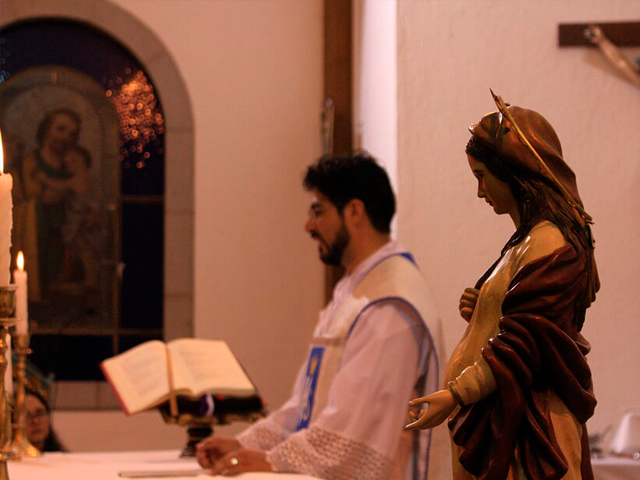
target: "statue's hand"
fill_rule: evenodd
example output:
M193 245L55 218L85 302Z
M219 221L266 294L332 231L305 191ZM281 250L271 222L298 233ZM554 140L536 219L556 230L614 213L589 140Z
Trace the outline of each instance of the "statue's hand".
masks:
M425 403L429 405L427 411L421 411L418 417L412 411L410 414L413 422L405 426L405 429L424 429L433 428L439 425L446 420L456 407L457 403L452 393L448 390L440 390L424 397L420 397L410 401L409 405L414 406Z
M469 322L473 314L478 298L479 290L474 288L466 288L460 298L459 308L460 314L462 318Z

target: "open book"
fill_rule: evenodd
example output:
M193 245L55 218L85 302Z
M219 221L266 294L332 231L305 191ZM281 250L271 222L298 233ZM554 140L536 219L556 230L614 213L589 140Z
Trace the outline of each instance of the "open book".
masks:
M239 397L249 397L257 395L256 389L238 361L224 341L183 338L164 343L158 340L148 341L125 352L103 361L100 366L104 374L117 396L124 411L130 415L158 406L171 398L171 393L197 398L206 393Z

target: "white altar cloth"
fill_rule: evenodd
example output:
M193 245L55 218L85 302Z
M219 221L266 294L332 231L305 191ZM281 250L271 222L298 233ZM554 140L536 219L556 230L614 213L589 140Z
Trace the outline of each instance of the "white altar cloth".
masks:
M183 471L188 474L200 468L194 458L179 458L179 450L166 450L164 451L140 451L97 453L47 453L38 458L31 458L8 462L9 480L124 480L118 472L163 471ZM596 480L640 480L640 460L635 460L616 457L604 457L592 461ZM233 477L242 480L319 480L315 477L297 474L247 473ZM187 475L171 477L172 480L188 480L212 478L204 472L197 476ZM162 477L145 477L158 479Z
M180 459L178 449L168 451L148 451L93 453L46 453L42 457L25 459L8 462L9 480L123 480L118 472L159 471L183 471L187 473L200 469L194 458ZM254 473L246 473L233 477L242 480L318 480L313 476L295 474ZM214 478L204 472L197 476L189 475L172 476L171 480L188 480ZM145 478L164 478L158 476Z
M592 460L595 480L640 480L640 460L635 460L630 458L607 456Z

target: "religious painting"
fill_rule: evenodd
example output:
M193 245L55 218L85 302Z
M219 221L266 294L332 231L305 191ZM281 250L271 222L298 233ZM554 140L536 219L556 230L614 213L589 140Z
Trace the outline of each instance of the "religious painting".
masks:
M145 341L163 338L164 206L164 116L158 95L149 73L128 49L108 34L85 23L70 20L46 18L8 25L0 31L0 123L7 152L7 166L14 178L13 256L24 251L29 293L30 361L45 374L54 374L58 388L66 382L104 382L99 362Z
M118 119L102 88L92 79L76 71L59 67L38 67L20 73L0 86L0 125L5 139L6 169L13 177L14 226L12 236L12 259L22 250L28 275L29 308L35 328L63 330L68 327L88 327L103 324L113 297L114 275L103 268L115 250L113 214L118 194L117 166L119 131Z

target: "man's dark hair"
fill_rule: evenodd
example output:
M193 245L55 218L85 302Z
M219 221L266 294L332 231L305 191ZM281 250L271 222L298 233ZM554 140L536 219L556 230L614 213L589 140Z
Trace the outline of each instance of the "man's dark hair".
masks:
M386 172L367 152L359 152L351 155L340 155L324 156L308 167L303 184L308 191L317 190L334 204L341 215L345 206L353 199L358 199L362 201L371 222L375 229L381 233L389 233L391 220L395 212L395 198Z

